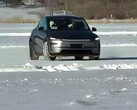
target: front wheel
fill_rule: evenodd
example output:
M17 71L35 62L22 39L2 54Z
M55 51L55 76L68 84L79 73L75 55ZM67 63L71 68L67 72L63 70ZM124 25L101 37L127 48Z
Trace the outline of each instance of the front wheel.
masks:
M46 41L43 45L43 54L45 59L50 61L54 61L56 58L56 56L51 56L49 55L48 46L47 42Z
M83 56L75 56L75 60L83 60Z
M29 43L30 53L30 59L33 60L38 60L39 58L39 57L36 53L35 49L34 44L31 40Z

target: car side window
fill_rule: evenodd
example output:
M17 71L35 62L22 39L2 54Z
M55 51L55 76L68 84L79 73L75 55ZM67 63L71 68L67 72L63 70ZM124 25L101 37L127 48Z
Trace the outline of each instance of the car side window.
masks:
M43 27L45 31L46 29L47 31L47 27L46 20L44 17L39 23L38 27Z

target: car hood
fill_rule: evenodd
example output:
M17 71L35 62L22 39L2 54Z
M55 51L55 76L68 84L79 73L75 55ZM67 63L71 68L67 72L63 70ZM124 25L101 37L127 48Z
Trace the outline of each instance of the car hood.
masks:
M94 39L98 36L95 34L91 32L93 31L90 30L51 30L49 33L49 37L57 38L62 39Z

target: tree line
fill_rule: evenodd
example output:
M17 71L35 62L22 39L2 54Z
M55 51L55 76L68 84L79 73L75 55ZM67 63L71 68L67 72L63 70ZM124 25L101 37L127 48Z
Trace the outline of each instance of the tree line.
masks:
M137 19L137 13L136 15L137 7L137 0L67 0L68 2L68 10L74 14L80 16L81 16L87 19L100 19L104 18L111 19L128 19L130 18ZM65 8L65 4L66 0L38 0L42 5L43 3L45 7L49 7L53 9L51 10L64 10Z
M111 19L128 19L130 18L137 19L137 13L136 15L137 7L137 0L67 0L68 4L68 10L74 14L80 16L81 16L87 19L100 19L104 18ZM39 3L40 1L43 5L45 2L45 6L52 7L54 11L55 10L64 10L65 8L65 4L66 0L39 0Z
M137 5L137 0L39 0L35 0L38 2L43 6L46 8L49 8L53 10L53 11L60 10L65 10L65 5L66 1L68 2L68 7L67 9L71 12L76 15L85 17L87 19L100 19L104 18L113 19L124 19L133 18L137 19L137 13L136 15ZM23 2L21 1L23 0L2 0L6 2L6 4L10 3L11 4L17 5Z

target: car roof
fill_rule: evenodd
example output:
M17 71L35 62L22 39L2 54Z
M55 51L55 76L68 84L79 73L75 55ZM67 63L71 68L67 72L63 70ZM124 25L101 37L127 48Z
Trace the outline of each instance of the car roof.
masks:
M69 17L74 18L82 18L83 20L83 18L79 16L69 15L54 15L52 16L46 16L46 18L71 18Z

